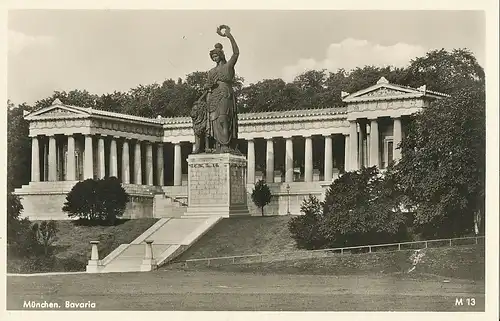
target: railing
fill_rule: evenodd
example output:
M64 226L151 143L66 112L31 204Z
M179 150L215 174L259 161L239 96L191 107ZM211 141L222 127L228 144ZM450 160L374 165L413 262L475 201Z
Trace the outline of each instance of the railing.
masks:
M430 248L458 246L463 245L484 244L484 236L478 236L474 237L468 237L445 239L440 239L406 242L382 244L357 246L337 248L333 248L316 250L309 250L291 251L275 253L268 253L244 255L204 258L189 259L182 261L172 262L178 264L183 264L186 268L190 264L203 263L203 265L210 266L214 263L218 265L226 265L244 263L257 263L289 260L296 259L302 259L326 257L341 254L367 253L384 252L384 253L401 251L416 250Z

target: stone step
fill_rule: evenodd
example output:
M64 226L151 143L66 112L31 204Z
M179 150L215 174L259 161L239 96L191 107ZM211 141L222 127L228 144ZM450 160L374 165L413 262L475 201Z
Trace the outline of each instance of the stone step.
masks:
M164 225L149 238L152 239L156 242L164 244L181 244L185 237L193 232L202 224L207 220L204 218L195 218L191 219L173 218Z
M145 244L131 244L114 260L126 257L137 257L142 259L145 256L146 246ZM170 245L168 244L157 244L153 243L152 245L153 251L153 256L155 257L160 255L165 251L167 250ZM147 238L149 239L154 238L154 234Z
M132 266L127 266L118 265L114 266L106 266L101 272L107 273L112 272L138 272L140 271L140 267Z
M146 250L146 244L140 240L153 240L152 246L153 258L159 266L173 259L193 244L203 235L219 221L221 217L210 216L188 217L183 216L178 218L162 219L151 228L136 239L138 243L129 244L125 249L123 244L117 250L102 261L104 265L99 272L120 272L143 271L149 270L154 267L148 265L144 266L143 262Z

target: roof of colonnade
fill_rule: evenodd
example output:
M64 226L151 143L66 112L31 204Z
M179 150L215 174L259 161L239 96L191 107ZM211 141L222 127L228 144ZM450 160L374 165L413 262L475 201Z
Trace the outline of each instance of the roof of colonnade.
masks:
M281 134L293 135L314 134L327 134L333 132L341 133L346 131L348 127L348 120L364 117L380 117L412 113L425 106L424 102L438 98L449 97L445 94L429 90L424 86L415 88L389 83L383 76L375 85L351 94L342 92L342 100L348 107L336 107L268 112L248 113L242 113L238 116L240 125L241 138L263 137ZM72 133L113 135L144 140L185 141L193 141L190 117L156 118L148 118L64 104L57 98L51 106L40 109L24 116L30 123L30 136L37 135L63 134Z

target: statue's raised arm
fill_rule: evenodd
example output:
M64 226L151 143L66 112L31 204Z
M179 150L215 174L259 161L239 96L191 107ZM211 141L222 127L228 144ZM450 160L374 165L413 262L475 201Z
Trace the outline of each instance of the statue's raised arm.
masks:
M234 68L239 56L239 48L232 34L231 33L229 26L225 25L222 25L217 28L217 32L220 36L225 37L226 37L230 40L232 48L233 53L231 57L228 62L229 66ZM224 33L221 31L224 30Z

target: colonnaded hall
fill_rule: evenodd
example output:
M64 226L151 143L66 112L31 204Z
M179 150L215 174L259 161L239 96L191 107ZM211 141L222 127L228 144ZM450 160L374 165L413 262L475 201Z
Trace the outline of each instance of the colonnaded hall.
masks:
M129 218L160 217L178 217L185 213L188 202L188 167L187 158L193 149L194 138L191 117L146 118L88 108L67 105L56 99L51 106L32 112L24 117L28 121L32 147L31 182L14 191L21 199L24 209L23 215L35 219L68 219L62 208L66 195L77 182L90 178L118 177L130 197L124 217ZM265 179L274 197L265 210L266 215L300 214L300 203L310 194L323 198L326 189L334 179L344 172L358 169L362 166L378 165L382 170L392 161L402 157L397 145L404 137L408 116L448 95L428 90L425 85L415 88L392 84L382 77L375 85L354 93L342 93L343 107L333 106L313 109L239 114L238 148L246 156L247 164L245 171L249 210L252 215L261 215L249 199L256 180Z

